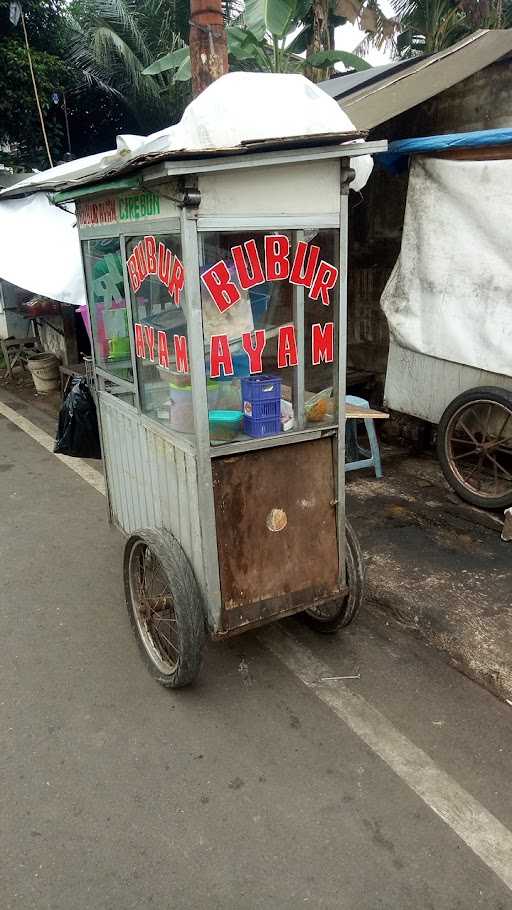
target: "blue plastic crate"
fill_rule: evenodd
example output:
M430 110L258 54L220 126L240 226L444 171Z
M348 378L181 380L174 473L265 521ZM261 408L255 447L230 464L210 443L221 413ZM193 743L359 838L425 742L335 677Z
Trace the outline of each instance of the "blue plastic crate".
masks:
M242 398L244 415L249 418L258 420L263 419L280 418L281 406L281 378L266 374L242 379Z
M249 436L258 438L277 434L281 432L281 420L280 416L258 418L250 417L244 414L243 427L244 433Z

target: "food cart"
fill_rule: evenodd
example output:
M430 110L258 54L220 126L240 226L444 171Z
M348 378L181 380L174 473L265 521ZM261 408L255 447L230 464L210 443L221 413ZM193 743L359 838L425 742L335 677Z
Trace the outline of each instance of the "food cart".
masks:
M512 179L511 130L499 129L396 141L391 155L412 154L400 256L380 300L387 317L391 334L385 388L386 406L436 426L438 458L446 479L456 493L472 505L487 509L503 509L512 505L512 360L509 347L512 334L512 272L509 253L508 198L503 189ZM478 186L485 186L485 194L474 194Z
M110 517L127 535L123 575L129 613L142 653L153 675L166 687L182 687L197 676L206 634L218 640L294 613L302 613L310 624L323 632L338 629L355 617L363 592L363 564L357 540L344 516L347 233L347 212L352 158L384 148L386 143L353 142L354 134L252 144L236 153L185 157L178 154L140 167L110 184L96 183L65 195L75 199L94 344L95 378Z

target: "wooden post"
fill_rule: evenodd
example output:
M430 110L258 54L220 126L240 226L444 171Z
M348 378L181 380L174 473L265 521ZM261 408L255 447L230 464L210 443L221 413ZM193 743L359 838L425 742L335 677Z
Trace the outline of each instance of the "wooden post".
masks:
M191 18L190 38L189 40L192 80L192 93L195 98L209 85L218 78L228 72L228 62L227 41L221 0L190 0Z

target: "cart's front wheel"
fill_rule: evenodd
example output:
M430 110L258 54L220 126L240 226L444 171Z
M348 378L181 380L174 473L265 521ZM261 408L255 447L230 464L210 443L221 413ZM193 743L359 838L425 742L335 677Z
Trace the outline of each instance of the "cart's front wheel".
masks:
M199 672L206 631L203 600L193 571L188 559L180 545L170 533L150 530L139 530L131 536L126 545L124 559L124 579L126 600L131 623L144 659L154 677L165 687L174 688L182 687L192 682Z
M323 633L334 633L351 622L355 617L363 601L365 582L365 569L363 556L358 539L350 523L346 521L346 581L349 592L343 597L335 599L329 603L307 609L301 614L305 622L316 631Z

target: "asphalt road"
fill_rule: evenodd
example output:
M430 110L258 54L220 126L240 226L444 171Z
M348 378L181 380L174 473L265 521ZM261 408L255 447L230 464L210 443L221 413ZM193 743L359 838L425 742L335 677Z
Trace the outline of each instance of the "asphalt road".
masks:
M209 645L199 683L189 691L169 692L154 683L139 658L124 606L121 575L122 535L107 525L104 497L11 422L0 415L0 607L3 635L0 669L1 727L0 849L2 910L135 910L142 908L264 910L309 906L331 910L460 910L512 908L512 804L511 797L512 709L446 665L434 651L375 614L364 612L351 628L336 638L319 638L293 619L259 635L249 633L229 643Z

